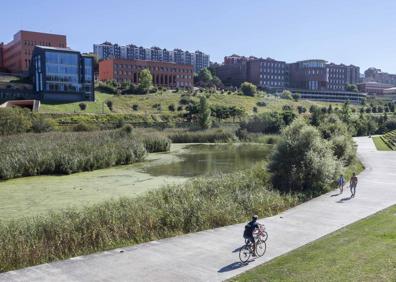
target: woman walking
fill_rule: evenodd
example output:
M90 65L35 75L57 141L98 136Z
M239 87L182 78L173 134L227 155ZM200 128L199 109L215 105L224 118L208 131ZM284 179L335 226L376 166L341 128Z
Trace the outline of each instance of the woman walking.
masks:
M345 179L344 179L343 175L340 175L339 179L338 180L338 187L340 190L340 194L344 193L343 192L344 187L345 183Z

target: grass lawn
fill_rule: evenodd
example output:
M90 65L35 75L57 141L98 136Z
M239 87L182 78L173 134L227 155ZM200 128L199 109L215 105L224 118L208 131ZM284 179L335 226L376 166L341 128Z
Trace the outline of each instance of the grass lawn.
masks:
M396 205L368 218L348 226L325 237L253 269L235 278L231 281L355 281L396 281Z
M372 137L372 139L377 149L377 150L382 151L392 151L392 149L383 141L381 137L377 136L376 137Z
M111 113L105 103L107 100L112 101L113 107L113 113L129 114L129 113L145 115L146 114L152 114L165 113L177 115L177 111L171 113L168 109L169 105L174 104L177 109L181 95L180 93L174 93L170 91L165 91L154 94L142 95L119 95L105 94L100 92L96 92L96 102L84 102L87 106L86 111L81 111L79 106L80 102L73 103L53 104L42 104L39 112L48 113ZM292 107L297 111L297 106L302 105L308 110L311 105L316 105L320 107L327 107L331 103L305 100L295 101L280 99L276 97L261 94L255 97L251 97L232 94L230 95L217 93L209 96L208 100L211 105L223 105L240 107L244 109L248 115L254 114L253 107L257 107L257 113L271 111L281 111L283 106L288 105ZM258 101L264 101L267 105L264 107L256 106ZM153 106L160 103L162 108L160 112ZM133 111L132 106L136 104L140 109L137 111ZM337 107L341 108L341 104L332 103L333 108ZM192 97L192 99L198 101L199 97Z

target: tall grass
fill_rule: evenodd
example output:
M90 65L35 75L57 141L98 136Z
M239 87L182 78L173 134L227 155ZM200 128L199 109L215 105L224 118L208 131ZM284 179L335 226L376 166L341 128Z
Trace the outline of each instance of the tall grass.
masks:
M69 174L82 171L87 171L119 165L130 164L144 159L146 152L163 151L169 150L170 142L166 137L148 134L144 136L136 136L131 132L127 132L124 130L114 130L110 131L82 132L75 133L71 132L64 133L56 132L40 134L27 134L8 136L0 138L0 179L7 179L24 176L31 176L45 174Z
M264 166L258 166L250 170L227 175L220 175L207 179L197 179L179 186L172 186L150 192L144 196L110 201L80 210L70 210L34 218L0 224L0 271L5 271L93 252L172 236L237 223L245 220L254 213L263 216L270 216L297 204L299 200L296 196L282 195L275 191L269 190L267 184L268 179Z
M212 129L197 131L182 130L178 129L174 130L168 130L166 133L169 138L175 143L211 143L230 142L238 140L235 135L235 130L223 128L214 128Z

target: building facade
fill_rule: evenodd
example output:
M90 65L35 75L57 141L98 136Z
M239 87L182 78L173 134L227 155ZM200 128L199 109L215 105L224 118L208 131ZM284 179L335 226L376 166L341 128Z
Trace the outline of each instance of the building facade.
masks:
M114 59L146 60L150 61L169 62L179 64L193 65L195 73L204 68L209 67L210 63L210 56L200 51L196 51L193 53L188 51L184 51L180 49L169 50L158 47L144 48L146 47L139 47L133 44L122 46L108 42L105 42L101 44L94 44L93 48L95 54L99 60Z
M33 52L32 61L30 70L33 81L33 90L36 99L43 101L62 101L66 102L85 101L95 101L94 89L93 57L82 55L78 52L67 48L59 48L44 46L36 46Z
M265 59L251 59L247 62L248 68L248 72L247 76L249 81L254 84L264 89L273 90L282 90L288 87L288 72L287 65L284 61L279 61L269 58Z
M35 45L55 47L66 48L67 44L65 35L50 34L46 33L27 31L22 30L15 34L12 41L4 45L3 50L3 64L5 68L14 73L28 74L29 70L32 56Z
M291 88L325 91L344 91L347 84L358 84L360 77L360 68L352 65L347 66L342 64L336 64L332 63L328 64L325 60L305 60L289 64L289 83Z
M396 74L391 74L384 72L381 71L381 69L374 68L370 68L365 71L365 77L364 82L375 82L387 84L391 84L392 86L396 86Z
M362 92L366 93L371 96L378 97L380 97L384 95L384 90L392 87L392 84L382 83L377 82L373 81L370 81L366 82L360 83L357 85L360 92Z
M172 88L181 87L193 87L193 79L194 71L192 65L187 65L164 62L141 60L113 59L99 61L99 79L103 81L111 80L115 80L120 82L127 81L137 84L139 83L139 72L144 69L148 69L153 77L153 83L158 86L164 86Z

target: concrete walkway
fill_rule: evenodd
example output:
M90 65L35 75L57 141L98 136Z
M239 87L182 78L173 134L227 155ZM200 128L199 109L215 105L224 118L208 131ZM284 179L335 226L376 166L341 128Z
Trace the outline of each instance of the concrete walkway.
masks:
M350 193L347 188L342 196L335 192L329 193L291 209L276 216L261 220L267 227L269 234L267 253L262 257L246 265L240 265L237 251L243 241L241 237L244 224L233 225L225 227L152 242L131 247L71 259L0 274L0 281L126 281L220 281L236 275L315 240L340 228L375 213L396 203L396 152L377 152L370 138L356 138L359 156L366 166L366 170L360 174L356 197L349 200Z

